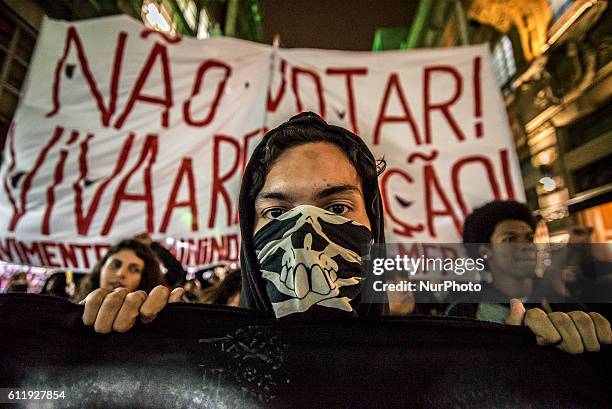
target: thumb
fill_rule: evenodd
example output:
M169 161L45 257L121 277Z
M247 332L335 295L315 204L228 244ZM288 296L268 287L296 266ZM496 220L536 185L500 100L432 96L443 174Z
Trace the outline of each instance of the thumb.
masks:
M506 324L511 325L522 325L526 311L524 305L517 299L510 299L510 312L505 322Z

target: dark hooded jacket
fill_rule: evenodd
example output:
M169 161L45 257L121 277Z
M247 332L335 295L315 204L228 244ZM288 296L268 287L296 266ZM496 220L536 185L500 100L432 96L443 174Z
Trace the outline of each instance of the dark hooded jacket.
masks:
M239 209L241 240L241 256L242 286L240 302L242 307L273 314L272 306L266 292L265 282L261 275L253 241L253 236L255 217L255 204L249 193L250 188L253 184L254 172L261 164L265 154L265 142L268 137L296 124L315 127L326 132L341 136L356 141L372 163L376 163L374 156L360 137L343 128L327 124L316 114L308 112L293 117L288 121L266 134L261 142L255 149L246 167L242 180L239 201ZM371 226L374 243L384 243L384 221L382 201L378 183L378 178L375 176L367 178L360 174L367 212ZM373 303L360 303L356 310L360 317L384 315L388 308L387 304Z

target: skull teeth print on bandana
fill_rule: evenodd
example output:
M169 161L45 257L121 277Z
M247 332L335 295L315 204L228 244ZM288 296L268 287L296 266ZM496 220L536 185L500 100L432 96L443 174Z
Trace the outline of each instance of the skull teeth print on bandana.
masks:
M315 306L324 307L351 315L356 315L351 303L359 294L360 288L359 284L366 276L361 264L363 253L372 240L371 231L364 226L351 220L314 206L304 205L295 208L268 223L255 234L254 243L262 277L267 280L266 289L277 318L305 312Z

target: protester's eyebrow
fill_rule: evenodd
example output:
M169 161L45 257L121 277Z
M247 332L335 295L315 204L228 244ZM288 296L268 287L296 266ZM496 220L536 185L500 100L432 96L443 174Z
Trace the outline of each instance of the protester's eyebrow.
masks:
M342 184L344 185L339 185L331 186L319 191L315 196L316 199L322 199L336 194L345 193L361 193L361 191L357 186L346 184Z
M264 192L261 192L256 196L255 201L266 200L266 199L271 200L276 200L290 202L292 198L288 195L284 193L280 192L268 192L262 191Z

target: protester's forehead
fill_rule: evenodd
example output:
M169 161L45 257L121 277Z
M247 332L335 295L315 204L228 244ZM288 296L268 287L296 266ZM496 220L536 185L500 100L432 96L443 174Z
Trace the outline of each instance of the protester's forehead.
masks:
M311 159L317 158L320 156L333 156L337 159L341 159L350 165L348 158L344 151L337 145L333 143L320 141L321 142L311 142L291 147L283 151L279 156L275 162L275 164L282 162L288 158L303 155Z
M116 253L115 253L109 257L109 261L111 259L119 259L125 262L141 264L145 263L144 262L133 250L129 249L121 249L121 250Z
M324 142L316 142L289 148L280 155L272 166L266 178L263 190L304 191L305 189L311 192L332 185L353 185L361 190L361 183L357 171L343 151L336 145Z
M507 219L500 222L496 225L494 230L493 235L499 235L512 233L515 234L528 234L533 232L532 228L529 224L522 220L511 219Z

